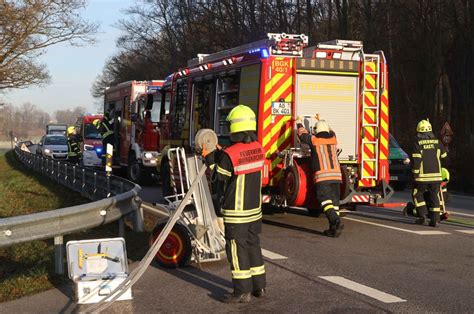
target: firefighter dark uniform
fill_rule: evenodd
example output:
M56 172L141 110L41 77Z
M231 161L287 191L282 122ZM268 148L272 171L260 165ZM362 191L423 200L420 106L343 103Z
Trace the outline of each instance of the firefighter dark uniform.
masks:
M114 144L114 133L112 125L106 120L105 116L103 120L97 119L95 119L92 123L98 130L101 135L102 140L103 152L102 156L100 157L105 157L105 156L107 149L107 144L115 145Z
M442 180L441 165L441 160L445 158L447 154L444 147L433 134L431 125L428 120L421 120L417 126L417 139L415 143L412 156L414 162L412 171L414 179L414 188L412 194L416 212L419 217L416 222L418 224L425 224L428 213L427 204L424 195L426 190L429 200L430 207L429 210L430 226L436 227L440 220L440 201L439 197L440 185Z
M337 155L337 141L334 132L330 131L329 127L324 120L320 120L316 125L316 135L311 135L304 127L301 123L297 123L297 131L300 141L310 146L311 150L311 164L313 172L313 180L316 190L316 198L321 208L327 217L329 222L329 229L324 232L327 236L335 237L339 236L343 228L338 212L339 210L340 185L342 181L341 171Z
M79 145L79 139L77 135L75 134L75 130L74 126L70 126L72 127L68 127L67 132L68 154L68 161L72 163L78 164L80 160L81 156L81 151Z
M230 112L227 119L230 123L231 140L233 144L223 150L217 150L206 156L206 161L212 170L218 181L217 195L221 206L221 214L224 220L227 257L231 267L232 279L234 289L233 293L225 296L223 301L227 303L245 303L250 302L251 294L257 297L265 296L266 277L259 236L262 228L261 191L262 173L264 161L264 151L260 143L256 142L256 120L254 112L247 106L239 105Z

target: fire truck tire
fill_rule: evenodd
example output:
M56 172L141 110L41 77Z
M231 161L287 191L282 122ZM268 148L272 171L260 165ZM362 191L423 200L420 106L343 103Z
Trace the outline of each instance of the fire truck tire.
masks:
M173 228L158 252L155 256L155 261L160 265L167 268L175 268L182 267L188 264L190 260L192 252L191 240L188 232L185 227L177 223ZM163 230L167 222L161 222L156 225L149 239L149 245L151 246Z
M294 205L298 196L298 192L300 188L300 183L298 171L296 167L297 166L289 166L285 171L283 183L284 188L284 192L288 205Z
M143 179L143 172L141 168L142 168L137 159L132 156L129 159L129 161L127 169L127 177L130 181L140 184Z
M350 193L350 179L349 172L346 165L341 165L342 182L340 186L340 200L342 200L346 198Z

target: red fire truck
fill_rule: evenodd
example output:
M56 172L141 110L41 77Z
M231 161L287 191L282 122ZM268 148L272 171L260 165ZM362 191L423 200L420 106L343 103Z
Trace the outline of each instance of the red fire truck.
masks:
M114 156L114 168L126 168L127 172L127 177L134 182L140 182L156 172L159 140L160 136L158 126L160 119L160 107L162 96L160 91L164 81L155 80L151 81L127 81L106 89L104 101L104 116L113 122L113 127L115 135Z
M82 153L82 162L84 166L100 167L102 164L101 155L104 153L102 145L101 135L99 134L97 128L91 123L96 119L102 120L103 116L102 114L97 114L91 115L87 114L79 117L76 122L76 128L81 139L80 146Z
M394 192L389 185L388 160L389 114L387 65L383 52L364 53L362 41L340 40L320 43L312 47L306 47L309 39L304 35L276 34L270 33L267 39L209 55L202 54L188 61L188 65L167 77L163 86L162 117L160 148L167 146L181 146L191 150L196 132L203 127L215 130L222 145L229 145L229 129L226 118L230 110L238 104L244 104L256 111L258 138L266 152L262 186L264 195L263 201L281 205L305 207L312 211L318 208L313 196L309 154L309 148L300 144L295 133L295 119L303 116L305 126L311 130L317 118L326 120L336 133L341 151L339 158L342 168L344 181L341 187L341 204L373 203L377 205L388 200Z

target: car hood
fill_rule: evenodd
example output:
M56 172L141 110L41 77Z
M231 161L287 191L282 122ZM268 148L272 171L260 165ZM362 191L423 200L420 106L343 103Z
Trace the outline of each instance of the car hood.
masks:
M403 149L399 148L390 148L390 150L389 159L393 160L400 159L405 159L409 157L408 155Z

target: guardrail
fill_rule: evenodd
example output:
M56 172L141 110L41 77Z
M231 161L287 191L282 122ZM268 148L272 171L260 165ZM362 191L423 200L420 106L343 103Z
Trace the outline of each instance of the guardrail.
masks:
M85 204L32 214L0 219L0 248L20 243L36 240L54 238L55 250L55 269L57 273L64 274L63 261L64 256L63 235L92 228L119 220L119 233L124 234L124 225L123 218L130 215L133 220L135 231L143 231L143 213L140 207L142 201L138 196L141 187L125 179L66 162L46 158L21 149L23 143L18 143L15 147L16 156L27 168L40 173L68 188L79 193L94 202Z

